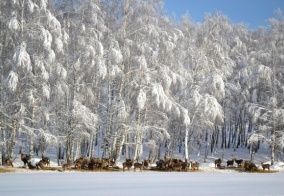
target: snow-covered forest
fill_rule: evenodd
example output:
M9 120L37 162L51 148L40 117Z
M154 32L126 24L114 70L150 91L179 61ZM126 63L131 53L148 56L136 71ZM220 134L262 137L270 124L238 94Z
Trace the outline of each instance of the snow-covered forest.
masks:
M270 149L271 165L277 158L284 159L284 76L284 17L279 9L275 11L275 18L269 18L269 27L252 30L241 24L232 24L229 18L218 12L205 15L203 23L194 23L187 14L178 22L166 14L161 0L0 0L0 160L0 164L7 158L13 159L21 151L34 156L55 148L56 158L74 160L82 155L86 157L108 157L117 161L122 158L138 160L143 158L156 159L179 156L189 160L193 153L199 154L202 148L206 150L204 158L220 149L228 149L247 148L252 157L261 145L266 145Z

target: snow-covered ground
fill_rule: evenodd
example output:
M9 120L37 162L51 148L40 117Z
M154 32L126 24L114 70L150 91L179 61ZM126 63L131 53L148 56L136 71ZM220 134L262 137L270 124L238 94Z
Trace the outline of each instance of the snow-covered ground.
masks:
M27 173L4 173L0 174L0 195L11 195L15 196L19 195L36 196L60 196L66 195L69 196L94 195L98 196L105 195L129 195L133 196L140 195L170 196L183 194L188 195L254 195L258 196L263 195L284 195L284 172L270 174L232 173L195 172L29 172Z
M226 165L226 161L233 158L249 160L250 156L247 148L243 148L236 151L231 150L221 151L209 155L204 164L204 155L199 156L195 153L191 155L191 161L199 161L200 165L200 171L196 172L161 172L148 170L141 172L134 172L133 168L129 171L124 172L120 171L110 172L87 172L73 171L58 172L61 168L56 161L56 157L52 157L55 153L46 154L51 158L51 167L56 170L32 170L20 168L24 165L18 155L14 161L14 173L0 173L0 196L9 195L13 195L29 196L38 195L42 196L46 195L50 196L63 195L71 196L74 195L79 196L88 194L97 196L106 195L129 195L133 196L140 195L171 196L179 194L194 195L258 195L270 195L277 196L284 195L284 163L279 160L271 167L272 173L247 173L243 171L236 171L232 169L216 169L213 163L215 159L224 156L223 165ZM263 147L254 156L254 161L261 169L260 162L269 162L269 149ZM124 156L117 165L121 168ZM7 168L2 166L1 168Z

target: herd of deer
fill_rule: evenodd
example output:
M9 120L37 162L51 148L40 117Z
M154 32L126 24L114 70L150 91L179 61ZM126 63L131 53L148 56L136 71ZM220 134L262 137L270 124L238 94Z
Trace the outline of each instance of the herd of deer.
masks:
M157 160L156 165L157 170L166 171L187 171L190 167L192 171L193 170L199 170L199 164L196 160L195 162L183 161L180 159L167 158L164 160ZM115 167L115 162L110 159L104 158L103 159L95 158L86 159L82 156L74 161L75 169L85 169L89 170L100 169L104 169L110 167ZM25 154L21 153L21 159L24 163L25 168L27 164L30 169L45 169L46 165L50 167L50 159L42 154L41 160L34 165L31 163L31 159L30 155ZM152 163L151 159L145 160L141 163L136 162L130 159L126 159L126 161L122 164L123 168L123 171L128 170L133 166L135 172L138 168L141 172L144 169L148 169ZM253 171L257 170L257 166L253 162L240 159L233 158L232 160L227 160L227 167L231 167L236 163L239 168L243 168L247 171ZM71 169L72 165L72 161L68 160L67 163L61 162L62 170ZM215 165L215 168L223 169L226 167L221 165L223 160L220 158L214 161ZM270 164L264 164L262 161L261 164L263 171L267 170L270 171ZM13 167L13 162L8 158L5 162L7 166Z
M156 166L158 170L169 171L186 171L191 167L192 170L199 170L199 164L196 160L195 162L190 161L192 162L186 161L188 160L183 161L179 159L166 158L165 160L159 160L156 162Z
M227 163L227 167L230 167L234 165L234 161L236 163L238 167L246 169L244 170L247 171L255 171L257 170L257 166L252 162L247 160L233 158L232 160L228 160ZM218 168L222 169L226 166L222 166L221 164L222 162L221 158L215 160L215 168ZM265 164L262 162L261 161L261 165L263 169L264 172L266 169L270 171L270 164Z
M87 169L91 170L98 169L102 169L110 167L114 167L114 161L111 160L107 158L99 159L100 158L95 158L85 159L82 155L81 157L77 159L74 162L76 170L77 169ZM66 167L67 165L69 169L72 165L72 162L67 160ZM64 163L62 166L64 170Z
M21 153L21 159L24 163L24 166L25 168L27 164L29 168L29 169L33 169L38 168L36 169L42 168L40 169L45 169L46 166L49 166L50 168L50 160L49 158L44 156L44 154L42 154L42 159L34 165L32 164L30 155L25 154Z

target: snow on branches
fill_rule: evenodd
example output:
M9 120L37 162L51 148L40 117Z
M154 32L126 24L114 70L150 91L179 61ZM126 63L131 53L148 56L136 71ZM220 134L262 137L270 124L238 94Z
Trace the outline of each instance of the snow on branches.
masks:
M100 76L103 80L107 74L107 68L104 62L104 59L98 58L96 58L96 68L99 78Z
M14 92L16 90L18 83L18 74L12 70L11 70L5 82L6 84L6 85L10 91Z
M213 127L215 123L220 124L222 124L224 116L222 107L218 102L216 98L207 94L205 95L204 106L204 113L208 120L210 121L206 121L211 123L207 124L211 127Z
M76 120L77 124L76 126L79 127L84 127L88 129L94 129L96 126L98 119L97 120L97 115L95 114L88 108L81 103L75 100L74 100L73 104L74 108L72 112L73 115Z
M110 55L109 57L113 65L114 64L119 64L123 61L123 57L120 51L114 48L113 47L110 51Z
M20 24L16 17L15 16L11 18L8 23L8 28L13 31L18 31L20 28Z
M141 88L137 97L137 105L139 110L142 110L144 108L146 101L146 94Z
M43 43L43 47L47 50L49 50L51 48L52 40L52 36L49 31L45 29L45 28L41 26L40 29L39 37L40 41L44 42Z
M136 58L137 64L138 64L141 71L146 71L147 69L147 63L146 59L144 55L140 55L142 56L137 56Z
M252 145L254 143L258 142L260 140L265 140L265 137L261 134L255 132L251 133L248 137L248 141L247 139L248 144Z
M184 125L190 125L190 119L188 115L188 110L183 108L181 109L182 113L182 116Z
M208 92L214 96L218 101L221 101L225 96L225 87L224 82L221 76L217 74L213 74L209 79L208 81L207 88Z
M26 43L24 42L23 41L19 47L18 46L15 53L13 57L15 67L24 71L25 72L30 72L32 70L31 61L30 57L26 50Z
M38 9L38 6L30 0L26 0L25 4L26 6L26 8L29 13L32 13L36 10L34 9Z

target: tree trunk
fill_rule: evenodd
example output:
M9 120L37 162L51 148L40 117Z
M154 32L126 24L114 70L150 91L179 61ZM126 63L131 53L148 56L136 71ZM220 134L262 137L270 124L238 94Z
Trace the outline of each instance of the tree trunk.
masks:
M231 117L230 119L228 127L229 125L228 129L229 127L229 134L227 147L230 148L231 147L231 143L232 131L232 124L231 126L232 122Z
M275 115L276 111L276 106L274 102L272 105L272 124L271 141L271 165L274 165L275 158L275 154L276 136L276 119ZM272 51L272 72L273 70L272 79L272 97L275 101L276 103L275 86L275 70L274 59L275 53L276 52Z
M204 163L208 162L207 161L208 153L209 142L207 139L205 149L204 159Z
M274 165L275 157L275 131L274 129L271 137L271 165Z
M142 140L140 124L141 112L140 108L139 110L138 108L137 115L137 130L138 128L135 138L135 146L134 151L133 160L139 159L140 154L139 151Z
M9 153L9 157L11 160L14 156L14 155L16 140L16 129L17 123L16 119L13 119L12 126L11 138L9 144L10 142L9 148L10 152Z
M185 139L184 143L185 147L185 160L189 161L187 160L189 160L188 153L188 134L187 125L185 125Z
M94 155L95 139L96 140L97 131L95 132L96 133L92 132L93 134L92 134L90 143L89 148L89 158L92 158Z
M149 146L149 152L148 159L153 160L155 156L154 153L155 144L151 145L153 146ZM153 136L153 132L154 131L150 130L150 138L148 138L152 141L153 141L154 135Z
M35 122L34 124L35 118L35 114L34 116L35 111L34 106L32 106L31 111L31 125L30 127L32 131L32 133L30 133L29 138L30 136L30 141L29 154L32 158L34 155L35 148L34 147L34 134Z
M116 153L115 152L115 156L114 159L116 165L118 163L116 162L120 160L120 155L121 157L123 147L125 142L126 134L126 130L123 130L121 133L121 135L119 147Z
M253 145L253 143L251 143L250 146L250 161L253 162L254 158Z

